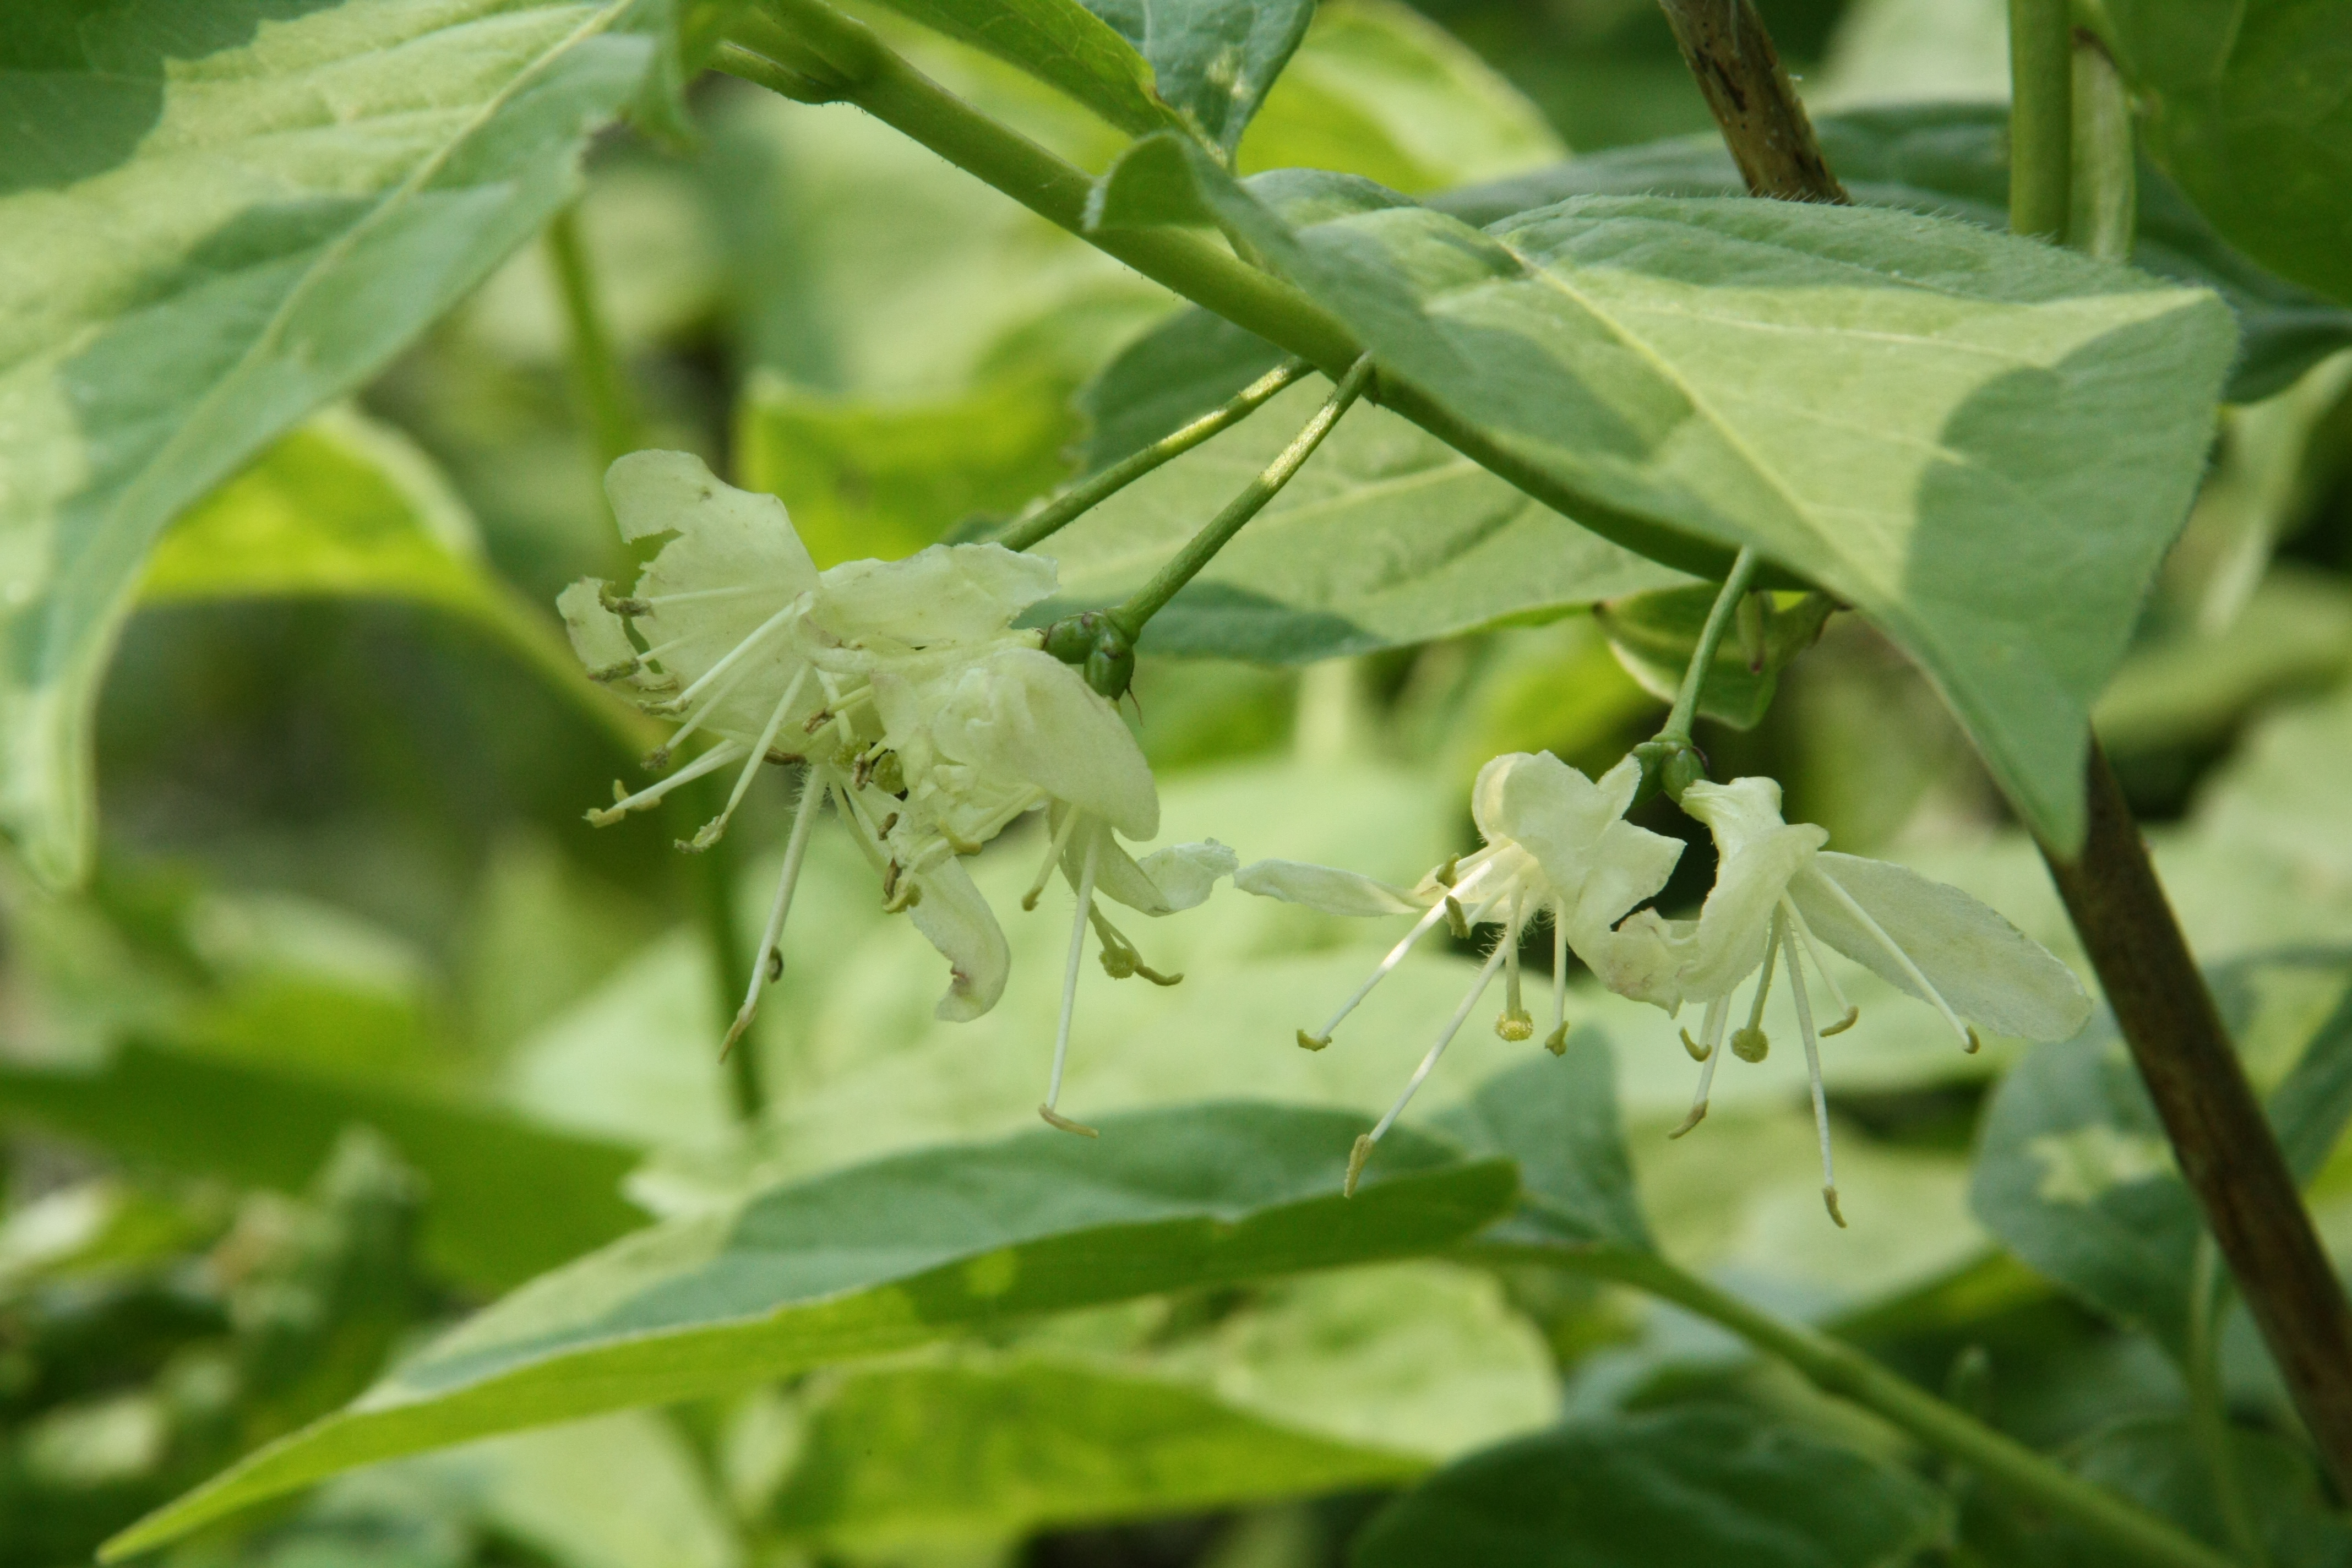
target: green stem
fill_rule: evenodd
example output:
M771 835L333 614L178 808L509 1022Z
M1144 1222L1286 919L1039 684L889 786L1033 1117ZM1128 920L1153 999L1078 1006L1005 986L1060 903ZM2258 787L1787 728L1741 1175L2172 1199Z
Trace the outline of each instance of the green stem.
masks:
M2072 91L2074 64L2069 0L2009 0L2011 77L2010 213L2011 231L2063 243L2069 227L2074 153Z
M1370 355L1361 356L1339 382L1329 397L1279 455L1164 565L1143 588L1108 614L1109 620L1132 644L1146 625L1220 550L1287 484L1364 390L1374 370Z
M1308 362L1337 380L1365 351L1345 326L1291 286L1238 259L1222 245L1180 226L1087 231L1084 214L1093 182L1087 174L950 94L884 46L872 31L818 0L761 0L761 10L738 21L734 43L718 49L712 67L800 100L851 102L948 161L1166 288ZM1528 494L1626 548L1696 575L1719 577L1732 552L1580 492L1404 384L1383 380L1376 400Z
M2069 244L2104 260L2128 261L2133 250L2137 226L2136 139L2130 94L2112 57L2095 35L2078 28L2073 35L2072 74L2073 112L2073 160Z
M1032 512L1011 524L994 542L1009 549L1025 552L1110 496L1235 424L1309 372L1307 363L1293 358L1245 388L1232 400L1045 501Z
M589 415L597 443L599 479L613 460L645 445L636 407L601 310L575 207L566 207L551 222L545 237L568 323L571 361L577 390Z
M2204 1458L2235 1554L2252 1568L2267 1568L2267 1555L2246 1499L2235 1458L2220 1371L2219 1318L2228 1283L2211 1235L2200 1233L2195 1252L2185 1369L2195 1439Z
M1740 549L1708 615L1665 723L1656 740L1680 745L1688 745L1702 689L1721 641L1731 625L1740 601L1747 595L1759 563L1754 546Z
M2060 1517L2149 1568L2236 1568L2227 1559L2168 1522L2084 1480L2020 1443L1911 1384L1858 1351L1809 1328L1773 1317L1655 1254L1619 1248L1480 1248L1487 1255L1549 1263L1637 1288L1727 1330L1756 1349L1783 1361L1823 1392L1867 1409L1939 1453L1960 1462L2008 1493Z

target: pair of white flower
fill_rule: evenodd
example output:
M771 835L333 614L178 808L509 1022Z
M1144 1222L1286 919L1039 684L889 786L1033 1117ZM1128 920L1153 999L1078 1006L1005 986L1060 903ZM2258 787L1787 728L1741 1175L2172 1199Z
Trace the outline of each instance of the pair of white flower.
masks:
M1097 929L1106 970L1161 982L1096 906L1098 894L1155 917L1199 903L1235 861L1216 843L1176 846L1137 861L1117 841L1156 836L1160 806L1149 767L1124 722L1076 669L1041 651L1041 635L1011 623L1055 590L1055 563L991 544L936 545L901 562L851 561L819 573L777 498L728 487L690 454L644 450L615 461L605 485L625 541L669 535L625 598L593 578L572 585L557 601L575 649L595 679L634 686L644 707L683 721L648 765L665 768L678 743L701 731L716 742L659 782L588 815L600 826L656 804L683 783L725 769L737 769L726 805L682 847L704 849L722 834L762 763L806 764L783 867L729 1047L752 1020L762 989L782 974L781 938L817 813L829 798L879 875L886 909L904 911L949 961L952 977L937 1016L968 1021L992 1008L1006 984L1010 952L996 918L960 863L1027 812L1046 807L1051 849L1024 904L1031 909L1057 866L1078 894L1045 1119L1074 1131L1092 1131L1055 1113L1087 927Z
M1819 952L1823 943L1938 1010L1969 1051L1978 1047L1970 1018L1999 1033L2037 1039L2068 1038L2087 1018L2090 1003L2074 975L2053 956L1971 896L1889 863L1827 851L1822 827L1783 822L1778 783L1759 776L1687 785L1680 804L1710 829L1720 858L1716 882L1696 921L1671 921L1640 906L1664 889L1684 846L1622 820L1641 786L1640 763L1629 756L1596 783L1547 753L1512 753L1489 762L1475 781L1472 814L1486 847L1442 868L1409 891L1335 869L1283 861L1257 862L1234 876L1243 889L1351 916L1426 910L1318 1036L1299 1031L1300 1045L1319 1050L1349 1013L1445 917L1460 931L1492 921L1503 928L1470 990L1388 1113L1351 1151L1347 1184L1350 1193L1374 1145L1410 1101L1501 967L1508 974L1506 1005L1495 1026L1505 1039L1528 1039L1534 1029L1519 996L1518 952L1524 931L1539 917L1552 921L1554 965L1551 1050L1565 1049L1566 953L1572 950L1611 990L1675 1014L1686 1000L1705 1005L1699 1039L1682 1038L1702 1068L1691 1112L1670 1136L1681 1136L1704 1118L1737 987L1758 975L1745 1024L1727 1042L1743 1059L1761 1060L1768 1043L1760 1023L1776 959L1784 963L1807 1060L1829 1215L1841 1225L1817 1041L1858 1021ZM1809 963L1840 1016L1818 1030L1803 965Z

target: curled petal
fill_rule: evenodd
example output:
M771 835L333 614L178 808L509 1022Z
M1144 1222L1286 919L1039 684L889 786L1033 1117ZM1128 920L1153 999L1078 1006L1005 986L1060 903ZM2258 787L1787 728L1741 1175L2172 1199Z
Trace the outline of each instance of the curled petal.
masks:
M1596 845L1587 876L1570 910L1570 930L1612 926L1630 910L1664 889L1685 847L1683 841L1643 829L1620 818L1609 822Z
M1629 917L1613 929L1604 923L1572 924L1569 933L1570 945L1605 986L1620 995L1661 1007L1670 1015L1676 1013L1686 996L1678 978L1695 943L1696 922L1669 921L1648 910Z
M812 618L842 643L859 646L878 637L919 648L949 642L971 642L1002 635L1024 609L1053 595L1058 572L1052 559L1013 552L994 544L934 545L900 561L855 560L825 570Z
M1896 864L1825 851L1789 887L1791 899L1814 935L1906 993L1926 1001L1914 979L1823 881L1832 881L1870 916L1958 1014L1996 1033L2037 1040L2061 1040L2076 1034L2089 1016L2092 1004L2072 971L1994 910L1957 888L1933 881Z
M575 653L591 675L609 679L604 671L635 669L639 652L628 637L623 620L603 604L607 584L593 578L574 582L557 597L556 605Z
M1764 959L1771 913L1791 881L1817 854L1828 835L1814 825L1779 825L1776 813L1774 825L1726 855L1702 911L1677 982L1685 996L1708 1001L1727 994Z
M1747 776L1720 784L1701 781L1686 786L1680 800L1685 812L1707 826L1720 853L1728 859L1748 844L1783 827L1780 786L1776 780L1759 776Z
M685 452L646 450L624 455L608 468L604 488L625 541L667 532L678 535L658 555L639 584L641 595L753 585L772 586L784 600L817 586L818 574L781 500L772 495L739 489L716 478L699 458Z
M947 1021L970 1021L990 1011L1000 998L1009 973L1009 948L991 908L959 861L950 858L914 877L921 894L908 912L918 929L950 961L951 983L935 1007L935 1016Z
M1136 861L1114 843L1104 842L1098 858L1097 891L1129 907L1155 917L1195 907L1208 900L1218 879L1232 875L1238 865L1236 855L1223 844L1212 840L1168 846ZM1076 878L1078 868L1075 848L1065 853L1065 864Z
M1343 869L1283 859L1268 859L1256 862L1234 873L1234 883L1239 890L1340 915L1370 917L1403 913L1421 914L1428 906L1396 886Z
M1555 886L1574 887L1582 880L1585 860L1610 823L1621 816L1622 809L1582 773L1547 752L1519 752L1495 757L1482 768L1473 790L1473 816L1488 844L1509 838L1533 854Z

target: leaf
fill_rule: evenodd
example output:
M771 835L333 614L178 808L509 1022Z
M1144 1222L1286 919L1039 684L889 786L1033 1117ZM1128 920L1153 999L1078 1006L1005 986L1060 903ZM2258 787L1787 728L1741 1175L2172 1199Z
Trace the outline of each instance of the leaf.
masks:
M1905 1562L1938 1535L1944 1510L1936 1492L1909 1475L1744 1411L1685 1408L1651 1415L1579 1422L1475 1456L1435 1475L1377 1514L1350 1549L1352 1568L1419 1568L1436 1563L1476 1563L1483 1568L1709 1568L1736 1562L1743 1568L1879 1568Z
M1590 533L1395 415L1364 405L1350 412L1286 489L1149 625L1142 647L1150 652L1294 663L1415 643L1516 619L1546 619L1601 598L1684 582L1683 577ZM1244 423L1114 496L1040 547L1061 563L1061 594L1050 613L1115 604L1141 584L1169 554L1257 474L1328 395L1328 384L1313 380L1274 399ZM1079 395L1095 428L1085 452L1089 468L1108 463L1223 402L1280 358L1269 345L1203 312L1189 311L1135 343Z
M919 403L887 403L829 397L798 389L772 375L754 376L736 411L736 447L742 485L782 498L797 531L821 568L855 557L902 558L941 538L953 525L975 518L1006 519L1063 478L1071 422L1059 387L1039 381L996 382L955 396Z
M1517 1183L1507 1163L1468 1162L1428 1138L1392 1138L1379 1169L1353 1200L1338 1195L1347 1147L1368 1120L1342 1113L1228 1104L1103 1119L1099 1142L1042 1129L996 1143L927 1150L765 1192L731 1209L654 1228L532 1283L406 1362L351 1407L257 1455L110 1542L112 1557L144 1550L249 1503L360 1464L502 1431L635 1405L673 1402L1028 1314L1443 1248L1507 1208Z
M620 1186L638 1155L625 1145L563 1133L362 1078L246 1061L134 1040L94 1071L39 1070L0 1065L0 1116L96 1143L119 1155L181 1173L299 1193L308 1185L346 1126L372 1126L429 1181L420 1241L427 1262L451 1278L488 1289L507 1289L641 1226L645 1216L620 1196Z
M787 1536L870 1547L934 1541L1004 1539L1035 1529L1232 1507L1286 1496L1385 1487L1415 1478L1429 1467L1422 1456L1368 1447L1292 1428L1226 1404L1206 1391L1145 1375L1020 1355L1004 1361L892 1369L855 1373L813 1415L804 1441L806 1457L785 1484L770 1518Z
M2138 234L2131 260L2145 271L2219 291L2238 319L2242 344L2225 392L2231 402L2252 402L2284 389L2318 360L2352 342L2352 312L2270 271L2223 239L2165 174L2143 161L2138 178ZM1999 232L2007 230L2007 111L2001 105L1933 103L1853 110L1815 120L1826 158L1857 203L1969 220ZM1490 224L1515 213L1584 195L1738 195L1745 190L1719 135L1710 133L1599 153L1513 180L1446 193L1430 204L1475 224Z
M1304 41L1253 121L1238 150L1237 167L1249 173L1276 167L1315 167L1360 174L1411 195L1510 174L1564 157L1567 150L1536 105L1441 26L1395 0L1329 0L1317 7Z
M1513 1216L1486 1235L1486 1241L1579 1245L1600 1243L1646 1250L1654 1247L1641 1205L1619 1121L1613 1058L1604 1036L1586 1026L1570 1032L1561 1062L1534 1061L1492 1077L1471 1097L1436 1120L1435 1126L1469 1153L1514 1159L1520 1172L1520 1206Z
M2347 116L2342 85L2352 73L2352 15L2338 5L2303 0L2251 0L2229 6L2174 5L2158 0L2120 0L2108 11L2119 61L2140 99L2146 145L2220 230L2263 264L2307 287L2352 303L2352 258L2343 241L2352 224L2352 116Z
M148 547L167 521L310 412L373 374L568 200L586 136L635 93L652 50L621 29L655 12L622 0L515 9L488 0L347 0L264 22L253 8L132 10L85 26L79 7L47 0L5 45L11 107L0 119L0 231L11 251L0 271L0 468L11 479L0 500L0 726L11 738L0 767L0 819L46 880L68 884L86 871L93 826L89 728L98 684Z
M2104 1017L2075 1040L2038 1047L2002 1079L1988 1105L1969 1199L1977 1217L2024 1262L2106 1313L2150 1333L2177 1357L2188 1343L2194 1255L2201 1226L2198 1210L2176 1172L2170 1144L2110 1018ZM2211 984L2253 1078L2276 1081L2266 1106L2293 1169L2304 1183L2315 1176L2352 1113L2352 955L2323 951L2243 959L2216 971Z
M1102 210L1136 219L1118 194L1131 166L1145 201L1164 197L1171 161L1182 161L1202 206L1354 331L1383 367L1575 502L1581 521L1651 553L1703 565L1698 545L1748 546L1863 611L1935 679L2023 817L2063 852L2081 836L2088 705L2123 653L2150 578L2192 498L2234 333L2217 299L2033 242L1882 209L1737 200L1586 197L1508 218L1484 233L1362 183L1300 173L1257 176L1246 189L1171 137L1142 142L1105 179Z
M1155 90L1152 65L1139 51L1135 37L1150 0L1136 0L1118 8L1119 27L1104 18L1111 5L1087 6L1075 0L885 0L902 15L1003 59L1075 99L1118 128L1139 136L1182 123Z
M1775 600L1769 618L1754 622L1757 639L1752 657L1762 661L1754 668L1740 624L1719 644L1700 688L1698 712L1735 729L1752 729L1771 707L1780 668L1818 637L1831 605L1818 595ZM1595 616L1622 667L1653 695L1670 703L1676 695L1718 593L1715 586L1702 585L1635 595L1597 607ZM1766 602L1752 595L1743 605L1741 614Z

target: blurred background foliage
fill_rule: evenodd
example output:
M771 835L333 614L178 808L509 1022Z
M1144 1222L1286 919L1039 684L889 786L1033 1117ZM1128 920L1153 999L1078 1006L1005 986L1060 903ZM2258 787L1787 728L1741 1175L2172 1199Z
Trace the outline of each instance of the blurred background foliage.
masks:
M781 841L781 794L755 793L714 868L670 853L690 814L591 832L580 818L651 741L579 675L548 608L567 581L622 570L554 268L538 247L515 258L352 404L312 421L176 525L153 562L100 715L103 851L86 896L51 899L0 861L0 1563L59 1565L237 1455L344 1401L423 1331L654 1216L693 1213L753 1184L1026 1124L1053 1015L1054 919L1013 922L1013 989L979 1025L933 1022L934 958L904 922L885 922L845 843L817 837L784 971L751 1042L768 1102L749 1119L721 1065L714 934L752 923ZM1383 1496L1443 1461L1574 1415L1726 1405L1777 1413L1850 1449L1908 1458L1901 1442L1673 1310L1548 1273L1422 1261L1087 1311L669 1411L608 1416L364 1471L173 1551L175 1564L702 1568L804 1563L1293 1568L1332 1563ZM716 79L693 89L697 142L681 150L614 131L596 145L576 225L647 437L783 497L820 562L911 550L1050 489L1090 438L1083 387L1176 302L851 109L802 107ZM1970 1184L1970 1153L2014 1047L1970 1058L1859 983L1869 1022L1829 1057L1852 1233L1822 1224L1793 1053L1727 1074L1703 1135L1668 1147L1689 1068L1655 1016L1579 988L1573 1008L1609 1035L1649 1216L1669 1252L1748 1296L1839 1332L2208 1534L2220 1532L2162 1332ZM2202 958L2238 964L2237 1017L2266 1083L2340 1037L2352 920L2352 359L2226 415L2210 478L2098 721ZM1464 788L1490 754L1539 747L1597 772L1657 722L1637 637L1578 615L1298 669L1146 658L1135 704L1171 834L1409 879L1471 836ZM1240 149L1244 169L1310 163L1430 193L1709 126L1655 5L1634 0L1331 0ZM1382 1107L1469 950L1408 965L1344 1049L1309 1057L1286 1043L1309 999L1342 994L1390 934L1224 895L1149 931L1151 960L1193 978L1145 997L1089 973L1068 1096L1092 1113L1241 1094ZM1870 630L1843 616L1786 675L1760 723L1701 731L1718 773L1771 771L1840 848L1899 858L1979 893L2061 954L2079 960L2038 861L1930 689ZM1999 0L1777 0L1762 9L1813 105L2000 97L2006 66ZM2229 1317L2221 1363L2278 1564L2347 1561L2251 1332ZM872 19L937 77L1066 156L1098 169L1121 139L1021 75L879 15ZM2062 1151L2087 1204L2158 1162L2146 1138L2090 1102L2032 1149ZM1951 1562L2089 1563L2081 1542L1971 1502ZM1431 1090L1433 1111L1520 1058L1474 1033ZM2352 1163L2319 1154L2313 1201L2333 1243L2352 1247ZM1009 906L1034 847L1016 833L975 872ZM1178 1429L1220 1459L1106 1465ZM1666 896L1693 902L1713 872L1701 844Z

